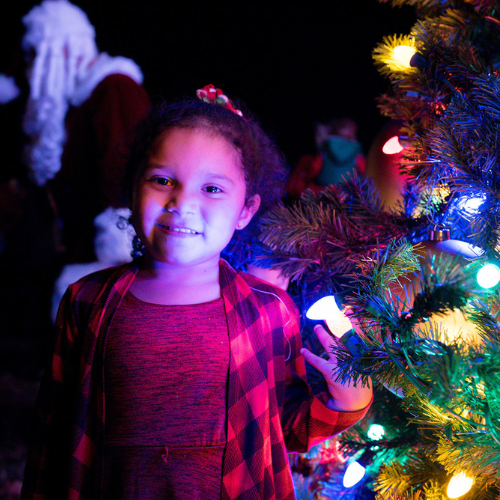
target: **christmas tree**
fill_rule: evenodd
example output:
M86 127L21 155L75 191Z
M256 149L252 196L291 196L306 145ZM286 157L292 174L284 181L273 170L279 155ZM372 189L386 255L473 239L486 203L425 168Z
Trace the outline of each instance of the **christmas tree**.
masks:
M392 6L413 5L419 18L409 34L388 36L372 52L381 76L388 78L389 91L379 99L380 112L400 125L401 171L410 177L399 206L385 208L372 181L354 176L319 193L306 192L298 203L276 207L261 220L260 247L255 253L259 266L279 269L292 280L289 289L302 310L305 343L315 344L305 310L324 295L334 295L336 304L349 313L354 329L337 339L332 337L332 348L341 362L333 375L340 381L353 376L371 377L375 386L375 400L369 414L361 423L306 455L291 458L298 498L320 499L333 497L422 500L455 498L472 499L500 499L500 326L498 321L500 248L498 242L500 226L500 3L496 0L391 0ZM350 475L355 468L366 473L358 484ZM327 320L336 307L332 307L321 318Z

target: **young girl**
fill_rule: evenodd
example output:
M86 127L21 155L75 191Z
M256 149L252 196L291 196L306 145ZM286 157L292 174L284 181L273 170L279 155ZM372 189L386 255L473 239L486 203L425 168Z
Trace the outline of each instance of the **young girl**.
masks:
M197 92L200 99L155 108L139 131L130 159L128 175L133 224L145 252L129 264L89 275L67 289L57 319L59 334L51 366L45 374L38 401L40 416L39 442L33 447L26 469L22 498L149 499L294 499L294 490L286 452L301 452L354 424L364 415L373 397L369 387L336 384L331 378L333 364L301 348L298 313L290 297L280 289L253 276L235 270L219 256L235 231L244 230L258 210L279 199L285 169L279 152L253 119L239 112L220 90L209 86ZM304 357L324 373L330 394L313 395L306 381ZM331 342L327 332L320 326L315 330L326 349Z

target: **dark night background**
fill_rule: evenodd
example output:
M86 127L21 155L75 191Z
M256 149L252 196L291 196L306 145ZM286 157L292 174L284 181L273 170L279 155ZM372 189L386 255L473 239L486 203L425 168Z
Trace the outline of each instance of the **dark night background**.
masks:
M359 123L359 137L366 152L374 136L384 122L376 106L376 97L387 90L388 82L378 74L372 63L371 52L384 35L408 33L416 18L413 7L397 8L371 0L293 1L278 6L276 2L204 2L188 0L175 2L152 0L103 0L99 2L75 0L75 4L83 9L96 29L98 48L113 55L128 56L138 63L145 76L144 85L152 97L162 96L168 99L194 92L198 88L211 82L229 95L241 98L260 119L265 129L274 135L292 166L301 154L313 148L312 124L316 119L325 120L349 115ZM39 2L16 0L1 16L0 42L4 48L0 71L5 72L12 66L22 29L20 18Z

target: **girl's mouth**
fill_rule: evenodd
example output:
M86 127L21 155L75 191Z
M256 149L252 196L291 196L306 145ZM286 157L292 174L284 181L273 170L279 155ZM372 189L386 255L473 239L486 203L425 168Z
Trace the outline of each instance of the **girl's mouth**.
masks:
M187 228L178 227L165 225L158 224L159 227L163 230L169 232L178 233L179 235L183 234L190 235L196 235L200 234L200 233L191 229Z

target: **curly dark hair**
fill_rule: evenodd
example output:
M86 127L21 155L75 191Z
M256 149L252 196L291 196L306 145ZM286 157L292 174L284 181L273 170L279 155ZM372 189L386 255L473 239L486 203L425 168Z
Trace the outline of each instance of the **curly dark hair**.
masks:
M262 199L259 210L245 230L236 232L224 255L235 266L244 269L252 258L251 244L257 237L259 217L272 206L280 201L284 194L284 187L289 171L285 158L274 142L263 130L255 117L247 110L242 102L233 100L233 104L242 111L244 118L221 106L204 102L196 98L190 98L172 103L162 102L154 106L137 128L130 150L125 172L125 192L130 206L135 182L147 166L148 159L154 150L156 139L167 130L173 128L204 129L224 138L232 144L240 154L241 162L246 184L246 199L258 193Z

